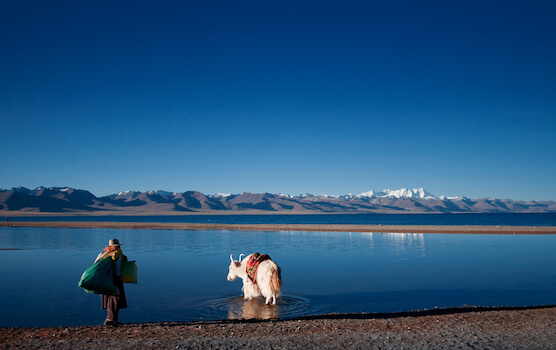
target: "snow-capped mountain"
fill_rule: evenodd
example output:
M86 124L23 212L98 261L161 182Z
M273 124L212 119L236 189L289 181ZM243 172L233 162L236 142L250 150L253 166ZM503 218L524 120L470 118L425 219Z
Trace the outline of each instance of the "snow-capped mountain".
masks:
M224 198L232 196L232 194L230 193L218 193L211 195L208 197L215 198Z
M197 191L176 192L160 191L127 191L98 198L88 191L74 189L67 187L40 187L33 190L22 187L17 187L10 190L0 190L0 212L56 212L76 213L85 212L112 213L116 212L135 213L156 213L195 212L203 213L234 212L267 213L271 212L286 213L460 213L483 213L514 212L535 213L556 212L556 201L515 201L507 199L452 197L443 196L437 197L422 188L375 191L371 190L357 195L314 195L307 193L295 196L280 194L243 192L239 194L223 193L212 195L206 195Z
M403 198L419 198L423 199L427 198L434 199L438 198L423 188L413 189L408 189L403 188L396 190L386 189L382 191L376 192L372 190L360 194L356 197L365 197L376 198L380 197Z

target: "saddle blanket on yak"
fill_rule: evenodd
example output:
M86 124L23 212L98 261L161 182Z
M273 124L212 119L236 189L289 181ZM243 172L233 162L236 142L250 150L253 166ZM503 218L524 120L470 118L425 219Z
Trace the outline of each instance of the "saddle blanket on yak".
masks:
M246 266L246 270L248 278L253 285L256 281L256 273L258 269L260 263L266 260L271 260L270 256L266 254L261 255L257 252L252 255L247 262Z

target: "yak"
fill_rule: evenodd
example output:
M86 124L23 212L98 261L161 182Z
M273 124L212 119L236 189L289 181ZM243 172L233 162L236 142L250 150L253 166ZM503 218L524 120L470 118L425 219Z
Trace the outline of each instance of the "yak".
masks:
M243 285L242 289L245 300L251 300L262 295L265 299L265 303L275 305L278 296L280 296L282 285L281 270L275 262L271 260L269 256L265 254L254 253L247 256L242 260L243 253L239 255L239 260L233 260L233 254L230 255L231 262L229 266L229 272L227 277L228 281L233 281L238 277L243 280Z

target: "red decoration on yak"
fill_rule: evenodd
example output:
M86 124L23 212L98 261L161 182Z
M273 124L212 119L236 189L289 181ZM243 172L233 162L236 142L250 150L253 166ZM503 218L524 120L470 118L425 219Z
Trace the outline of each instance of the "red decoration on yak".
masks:
M266 254L261 255L257 252L252 255L251 256L247 262L246 267L246 269L247 275L251 283L255 283L256 281L256 273L260 263L266 260L270 260L270 256Z

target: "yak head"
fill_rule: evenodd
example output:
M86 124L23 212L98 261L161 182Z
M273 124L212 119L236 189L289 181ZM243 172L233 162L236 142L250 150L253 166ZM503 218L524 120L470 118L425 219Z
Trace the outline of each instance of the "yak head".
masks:
M231 254L230 257L231 262L229 266L229 272L227 278L228 281L232 281L236 279L239 275L241 272L241 259L244 254L240 254L239 259L238 261L233 260L233 254Z

